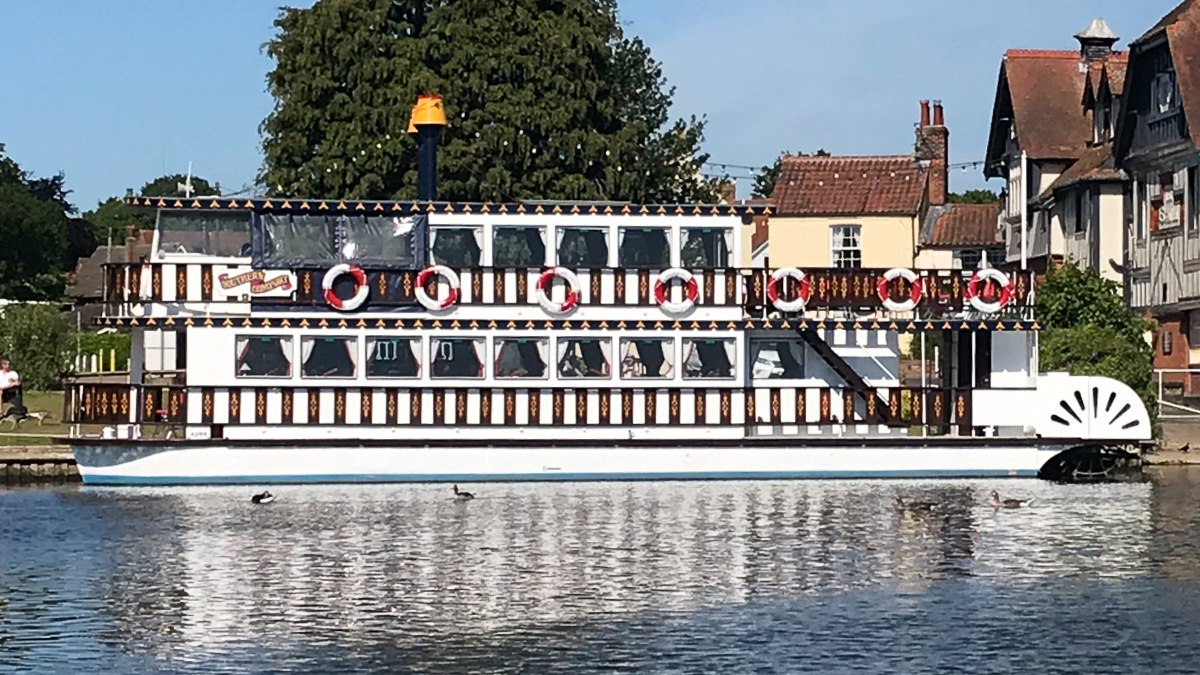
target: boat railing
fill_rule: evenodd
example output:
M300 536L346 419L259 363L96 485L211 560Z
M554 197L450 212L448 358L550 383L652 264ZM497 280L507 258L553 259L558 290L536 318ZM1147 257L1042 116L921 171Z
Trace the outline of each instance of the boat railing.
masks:
M1157 390L1158 419L1200 419L1200 395L1192 394L1200 384L1200 368L1168 368L1154 370Z
M964 388L878 387L862 393L849 387L564 388L444 387L189 387L172 385L80 383L68 386L65 407L67 423L92 425L319 426L348 425L370 426L527 427L616 426L643 427L789 425L868 425L936 434L972 435L972 390Z
M639 268L592 268L571 270L578 280L577 307L659 307L665 297L679 303L691 292L691 302L700 308L742 308L749 317L794 312L798 304L806 312L887 312L898 316L957 317L973 313L993 318L1031 319L1034 277L1032 271L1010 272L1005 289L992 280L975 280L970 271L927 269L897 274L895 270L875 269L804 268L799 275L766 268L714 268L687 270L695 285L662 279L666 270ZM329 309L323 286L326 269L260 270L247 265L221 265L202 263L111 263L106 266L104 297L107 317L137 316L133 309L147 304L202 303L217 314L221 303L238 304L244 314L248 303L256 307ZM545 294L542 268L470 268L455 268L453 281L437 275L424 275L424 293L431 298L446 298L453 283L456 297L447 312L461 306L538 306ZM418 270L367 270L369 293L361 311L419 307Z

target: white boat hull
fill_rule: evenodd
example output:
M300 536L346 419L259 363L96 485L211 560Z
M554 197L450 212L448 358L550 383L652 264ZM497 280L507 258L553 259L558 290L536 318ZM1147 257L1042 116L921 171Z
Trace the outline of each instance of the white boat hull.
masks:
M895 443L795 445L769 444L671 446L644 444L622 446L576 445L569 447L496 447L448 445L426 447L366 446L359 444L278 444L157 442L101 443L75 440L72 447L85 484L173 484L383 482L432 482L756 479L806 478L1033 477L1055 455L1068 448L1062 445L957 443L899 444Z

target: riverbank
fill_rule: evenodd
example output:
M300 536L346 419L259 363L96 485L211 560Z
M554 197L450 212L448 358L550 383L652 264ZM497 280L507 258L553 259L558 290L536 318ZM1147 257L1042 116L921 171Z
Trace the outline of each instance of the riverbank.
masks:
M59 445L37 445L35 446L14 446L0 447L0 484L6 485L57 484L79 482L80 478L75 462L68 447Z

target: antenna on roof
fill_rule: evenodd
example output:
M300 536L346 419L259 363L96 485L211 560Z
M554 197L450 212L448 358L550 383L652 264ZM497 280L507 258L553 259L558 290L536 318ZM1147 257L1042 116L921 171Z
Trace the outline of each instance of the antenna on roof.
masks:
M177 183L177 190L183 193L185 198L189 198L194 190L191 179L192 175L192 164L190 161L189 164L186 178L184 183Z

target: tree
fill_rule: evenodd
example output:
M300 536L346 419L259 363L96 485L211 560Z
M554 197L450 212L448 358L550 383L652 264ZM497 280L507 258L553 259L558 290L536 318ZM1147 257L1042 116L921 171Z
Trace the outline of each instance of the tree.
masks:
M1155 416L1157 405L1152 368L1152 349L1145 336L1153 327L1152 323L1140 317L1124 303L1119 285L1103 277L1094 269L1083 270L1073 264L1049 271L1036 296L1036 314L1043 327L1039 340L1039 360L1043 370L1064 370L1077 375L1093 375L1110 377L1124 382L1139 394L1157 427Z
M711 184L700 177L703 122L693 119L670 121L672 92L643 42L623 35L613 0L512 0L502 3L455 0L319 0L310 9L284 8L275 22L279 32L266 46L276 64L267 81L277 105L262 125L265 161L259 177L271 193L301 196L361 198L413 198L416 193L416 146L405 134L410 108L419 93L441 94L449 123L442 135L438 160L439 198L464 201L531 199L606 199L650 202L711 201L717 197Z
M27 390L39 390L55 387L69 370L76 346L65 313L55 304L16 304L4 308L0 322L0 355L10 358L16 370L20 373L23 387Z
M128 232L128 228L132 227L134 232L154 228L155 214L141 210L127 207L120 197L111 197L99 203L96 209L86 212L83 217L93 225L96 240L104 245L111 240L116 245L123 244ZM153 197L184 197L183 193L178 189L178 185L184 183L187 178L184 174L172 174L157 178L144 184L139 195ZM214 196L220 194L219 184L213 184L201 177L192 176L193 196Z
M50 179L38 179L21 169L15 161L3 154L5 149L0 144L0 239L5 243L0 249L0 298L15 300L59 299L64 291L65 281L62 271L67 243L68 224L66 195L61 174Z
M952 204L988 204L999 203L999 196L995 193L986 189L975 189L960 193L950 193L948 196L948 202Z

